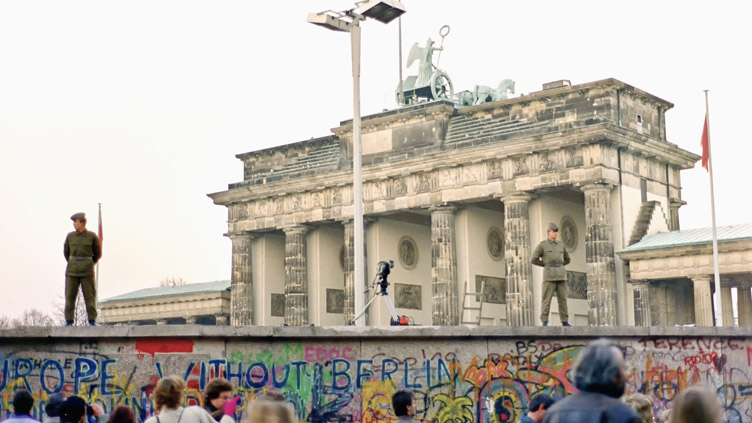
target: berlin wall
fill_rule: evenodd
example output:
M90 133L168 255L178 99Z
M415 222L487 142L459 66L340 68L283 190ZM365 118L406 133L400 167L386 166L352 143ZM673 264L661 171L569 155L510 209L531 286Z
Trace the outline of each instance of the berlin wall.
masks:
M641 392L653 398L656 413L671 406L672 399L690 384L705 383L717 388L729 422L752 422L752 330L745 328L522 328L406 327L384 328L306 328L169 326L137 327L31 328L0 331L0 421L9 417L14 389L25 388L35 396L34 416L41 419L46 399L54 393L76 394L109 410L122 403L133 407L140 422L153 413L152 391L161 375L178 375L188 381L187 404L202 404L200 392L213 377L229 378L243 400L236 416L240 422L247 421L246 407L261 391L281 391L294 407L301 422L322 423L386 423L395 421L390 404L391 395L398 389L412 390L416 395L418 420L437 423L499 423L517 420L526 410L531 396L542 391L558 398L576 391L570 380L570 370L579 351L589 342L602 336L611 339L623 349L627 363L627 393Z

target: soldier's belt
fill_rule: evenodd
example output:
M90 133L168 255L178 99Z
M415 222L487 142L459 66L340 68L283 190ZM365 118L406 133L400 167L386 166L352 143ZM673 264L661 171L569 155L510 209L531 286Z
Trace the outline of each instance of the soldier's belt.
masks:
M563 265L561 264L554 264L552 265L545 265L545 267L550 267L548 268L555 267L563 267Z
M81 261L92 260L94 259L90 256L86 257L87 256L70 256L69 259L75 261Z

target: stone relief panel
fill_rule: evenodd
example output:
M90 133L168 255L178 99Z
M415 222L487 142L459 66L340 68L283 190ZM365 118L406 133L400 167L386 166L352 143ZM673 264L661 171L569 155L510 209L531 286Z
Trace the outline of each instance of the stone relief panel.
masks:
M504 237L502 232L500 228L495 227L491 227L488 231L487 236L487 250L489 254L493 260L498 261L504 258Z
M554 170L558 167L555 161L555 155L547 153L542 153L537 155L537 163L538 161L537 167L539 172L548 172Z
M398 256L400 264L405 268L409 270L415 268L418 262L418 248L416 243L411 237L407 236L403 236L398 243Z
M271 293L271 307L270 312L271 316L276 317L285 317L285 294L279 294Z
M316 192L311 194L311 206L314 208L319 208L323 207L322 201L322 197L320 193Z
M587 300L587 275L585 272L567 271L567 278L568 298L575 299L580 299Z
M398 177L391 180L389 185L390 189L389 197L396 197L403 196L407 194L407 185L405 179Z
M326 288L326 312L334 314L344 314L344 301L345 295L343 289L334 289Z
M492 160L487 163L487 170L489 179L499 179L504 177L503 166L503 160Z
M561 220L559 224L559 233L561 240L565 245L570 253L576 250L578 243L578 232L576 224L573 218L569 216L564 216Z
M426 172L414 176L414 188L413 192L419 193L432 191L435 185L433 181L433 174Z
M331 197L332 199L331 204L334 205L342 205L343 203L343 195L342 188L340 187L336 187L331 190Z
M422 310L422 287L418 285L396 283L394 284L395 290L395 307L418 310Z
M283 214L285 209L284 204L284 198L276 198L274 201L274 214Z
M370 195L366 197L366 200L382 199L387 197L387 180L378 180L372 182L368 184L370 188L365 192L370 192Z
M512 159L512 163L513 169L512 176L514 177L528 174L529 170L527 161L527 157L517 157Z
M481 176L482 167L475 165L471 166L464 166L461 173L462 177L461 184L464 185L473 185L479 183L481 180Z
M454 169L442 169L439 173L439 187L442 188L454 187L459 185L459 167Z
M584 165L584 157L582 149L576 148L568 148L564 150L565 159L565 163L567 168L580 167Z
M505 304L506 284L506 279L504 278L480 275L475 275L475 292L480 292L483 284L483 303L501 304Z

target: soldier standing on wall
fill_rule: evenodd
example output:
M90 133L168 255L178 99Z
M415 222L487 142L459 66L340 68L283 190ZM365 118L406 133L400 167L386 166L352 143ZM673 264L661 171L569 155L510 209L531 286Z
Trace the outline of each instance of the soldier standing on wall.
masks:
M548 325L550 306L552 297L556 292L559 308L559 313L562 326L571 326L568 321L566 273L564 266L570 263L570 258L564 243L557 240L558 232L558 227L555 223L550 223L547 232L549 238L539 243L533 253L531 263L537 266L544 267L542 301L540 319L544 327Z
M64 255L67 262L66 273L65 300L65 314L66 326L72 326L74 319L74 312L76 299L80 285L85 300L89 324L95 327L97 316L97 296L95 282L94 265L101 257L101 247L99 238L95 233L86 229L86 217L84 213L77 213L71 216L75 231L68 233L64 245Z

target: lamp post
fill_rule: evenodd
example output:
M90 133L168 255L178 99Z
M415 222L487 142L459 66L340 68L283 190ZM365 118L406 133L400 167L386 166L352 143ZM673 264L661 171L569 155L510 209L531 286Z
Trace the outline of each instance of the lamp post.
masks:
M353 187L354 261L354 302L355 310L362 310L365 304L364 283L365 270L364 253L364 232L363 209L361 133L360 94L360 22L368 18L375 19L383 23L388 23L400 16L407 10L398 0L367 0L356 4L358 8L358 12L353 9L341 12L327 11L309 14L307 21L334 31L349 32L351 37L353 89L353 133L352 138L353 150ZM364 315L355 321L356 326L364 326Z

